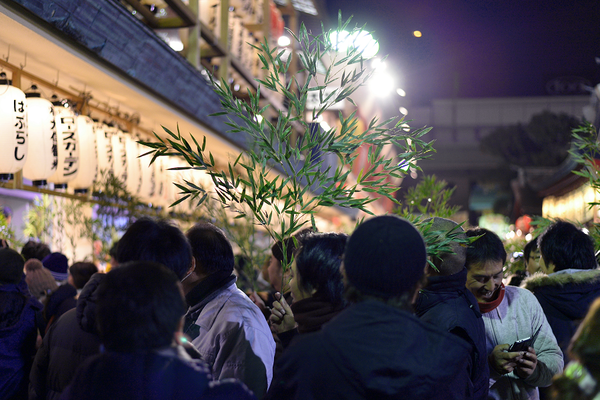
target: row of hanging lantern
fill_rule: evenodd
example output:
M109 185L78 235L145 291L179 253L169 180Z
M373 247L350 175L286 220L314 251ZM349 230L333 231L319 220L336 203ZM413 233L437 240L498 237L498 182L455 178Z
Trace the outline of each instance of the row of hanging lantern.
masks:
M41 97L38 92L25 93L13 86L4 73L0 75L0 178L10 179L12 174L22 170L24 178L31 180L35 187L53 183L55 189L72 188L75 193L86 192L99 177L98 171L110 171L123 182L128 192L139 197L142 201L160 206L168 206L179 197L172 183L182 178L182 174L168 169L181 165L171 157L160 157L150 166L150 156L140 158L148 149L139 144L140 135L122 131L119 127L92 120L89 116L77 115L67 102L51 102ZM176 211L185 211L185 206L181 205Z

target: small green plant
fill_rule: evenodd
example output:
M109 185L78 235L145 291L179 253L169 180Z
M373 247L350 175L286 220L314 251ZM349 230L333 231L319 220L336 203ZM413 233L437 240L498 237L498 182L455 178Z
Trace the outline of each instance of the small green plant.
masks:
M53 220L55 215L54 212L53 202L50 196L44 193L41 197L34 199L33 205L29 207L29 209L24 218L24 228L23 233L26 238L33 238L38 239L47 244L51 236Z
M0 240L5 242L12 248L21 248L24 244L18 240L15 235L14 231L9 224L6 218L2 212L0 212Z
M151 149L152 163L157 157L171 155L182 157L188 163L187 169L207 172L214 185L214 195L224 207L230 207L242 218L249 214L266 230L273 240L283 242L308 224L315 226L314 214L322 207L337 206L358 209L371 214L367 206L377 198L371 192L395 201L393 194L398 188L388 178L405 176L406 160L411 168L418 168L416 162L428 156L433 150L432 144L421 139L430 130L424 127L407 133L405 121L396 117L383 122L374 117L363 132L357 130L356 111L347 116L339 115L341 128L316 129L304 116L310 114L310 121L316 120L331 106L346 100L354 104L351 97L371 76L358 49L350 46L344 53L336 53L330 39L330 31L313 36L302 24L298 35L289 32L298 43L301 71L288 79L287 74L293 57L284 58L285 52L271 47L267 40L255 47L267 76L260 80L256 93L248 91L248 101L236 99L225 79L218 83L211 75L211 82L220 99L223 112L214 115L227 115L231 132L244 134L251 139L251 146L223 169L218 168L212 154L206 147L206 139L198 140L192 136L192 143L184 138L178 130L174 132L164 127L166 134L164 138L156 134L157 142L141 142ZM186 180L175 184L183 195L176 203L190 199L201 205L209 194L198 185ZM272 105L260 106L260 93L266 89L281 94L289 105L286 110L271 109ZM349 167L357 157L357 149L364 144L369 146L368 154L369 166L362 169L354 181L351 177ZM317 92L321 105L314 109L307 109L307 100L310 92ZM323 157L325 153L335 154L338 160L338 166L325 166ZM326 54L334 59L321 76L317 69ZM400 148L400 154L395 158L389 158L382 149L390 145ZM349 22L342 23L340 14L337 32L345 31ZM298 140L292 140L294 131L300 135ZM284 272L291 260L284 259ZM305 82L298 81L299 76L306 76ZM271 112L277 116L273 120L268 117Z
M404 198L403 207L398 209L397 214L405 217L412 214L419 214L444 218L449 218L455 214L460 210L460 206L453 206L447 205L456 188L447 188L447 182L443 180L438 180L435 175L425 175L423 178L415 187L409 188Z

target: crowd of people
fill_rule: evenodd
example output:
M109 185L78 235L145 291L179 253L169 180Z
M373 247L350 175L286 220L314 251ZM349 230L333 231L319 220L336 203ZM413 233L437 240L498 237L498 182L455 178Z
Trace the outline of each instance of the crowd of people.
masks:
M141 218L131 225L113 250L112 270L102 274L92 262L69 263L66 257L37 242L28 242L20 253L7 247L0 248L0 399L526 399L600 399L600 276L593 241L580 228L561 220L552 225L525 249L529 272L520 287L503 283L507 253L499 236L484 228L463 229L451 220L436 217L427 221L432 232L458 231L458 240L446 254L429 255L421 233L410 222L395 216L378 216L361 223L351 235L302 231L294 237L274 244L265 279L273 290L263 296L238 289L233 247L221 229L211 223L198 223L185 233L169 221ZM289 269L281 267L293 259Z

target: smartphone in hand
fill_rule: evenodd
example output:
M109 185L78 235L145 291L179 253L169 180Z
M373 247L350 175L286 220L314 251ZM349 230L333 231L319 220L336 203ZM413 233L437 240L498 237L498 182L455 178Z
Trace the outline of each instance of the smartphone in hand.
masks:
M531 346L533 342L533 338L529 337L527 338L518 340L511 345L508 350L508 352L510 352L527 351L530 346Z

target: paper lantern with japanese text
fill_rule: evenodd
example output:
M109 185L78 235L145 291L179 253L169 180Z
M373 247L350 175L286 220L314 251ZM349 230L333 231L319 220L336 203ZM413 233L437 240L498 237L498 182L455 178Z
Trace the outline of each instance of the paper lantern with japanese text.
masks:
M154 166L155 178L156 185L153 192L152 198L152 202L157 206L164 207L168 205L167 203L166 194L167 178L165 170L165 157L158 157L152 165Z
M155 164L149 165L153 156L149 155L142 157L141 156L149 151L149 148L138 143L138 157L140 161L140 165L141 169L140 173L141 179L141 184L139 192L140 199L145 202L152 203L153 201L152 197L156 186ZM138 134L135 140L143 140Z
M102 122L94 121L95 129L98 163L98 169L99 173L110 171L113 172L113 151L111 137L112 139L112 132L110 127Z
M79 170L75 179L70 184L76 193L85 193L93 184L97 176L97 161L96 134L94 130L94 121L88 116L80 115L76 117L76 125L79 143L79 151L80 157L83 162L80 163Z
M111 141L113 152L113 170L114 176L120 180L125 183L127 176L127 159L125 141L126 141L124 133L120 129L116 128L111 128L112 135L111 136Z
M11 81L6 79L6 75L3 72L0 76L0 174L12 174L22 169L25 164L27 157L27 148L28 136L26 113L26 101L25 94L19 89L13 86ZM9 175L3 178L11 178Z
M141 167L140 160L138 157L139 152L136 140L131 134L125 134L126 163L125 186L129 193L136 196L138 195L141 187Z
M57 151L57 140L54 111L54 107L50 101L41 97L39 92L26 93L27 103L28 137L28 156L23 169L23 173L24 177L31 180L34 186L41 186L46 184L46 180L56 172L58 160Z
M79 146L75 120L76 118L72 108L63 106L60 102L53 102L54 107L57 137L57 171L47 180L53 184L56 189L65 189L70 181L74 180L79 170L80 159L79 158Z

